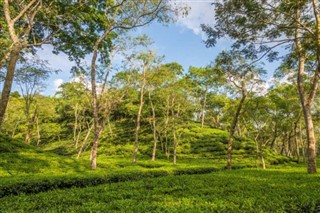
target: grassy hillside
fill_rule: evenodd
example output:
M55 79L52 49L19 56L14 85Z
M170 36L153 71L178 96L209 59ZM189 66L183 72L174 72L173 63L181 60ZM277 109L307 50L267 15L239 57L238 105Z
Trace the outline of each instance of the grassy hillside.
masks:
M201 128L200 124L192 123L187 126L184 130L181 139L181 146L179 146L179 152L188 155L199 157L203 157L213 159L222 160L226 160L226 155L228 140L228 132L221 130L208 127ZM235 136L233 147L233 159L236 163L238 162L256 159L257 154L256 151L256 145L254 141L248 138ZM269 148L265 148L264 153L264 157L269 165L272 164L279 164L291 161L290 159L275 152L270 150Z
M41 175L48 174L55 175L81 173L90 171L90 149L84 152L80 159L75 159L76 150L71 141L62 141L46 144L39 148L25 144L18 140L14 140L9 137L1 135L0 138L0 177L9 176L34 175L37 174ZM139 159L137 164L133 165L131 161L133 146L129 136L132 132L126 131L113 132L112 138L107 134L103 135L100 144L98 156L98 164L99 170L120 170L132 168L138 169L149 168L163 168L172 167L171 159L167 159L161 147L161 143L159 142L156 162L150 162L151 151L152 147L152 137L150 132L142 131L141 138ZM178 165L174 168L199 167L216 167L223 168L225 163L228 133L224 131L206 127L201 129L199 125L194 123L186 126L183 130L179 139L178 154ZM255 145L253 141L246 138L237 137L234 144L234 154L233 158L235 167L256 166L256 159ZM265 157L268 165L286 162L290 160L269 150L265 150ZM116 125L126 125L125 122Z
M0 138L0 177L7 176L13 176L32 175L36 174L40 175L45 174L58 174L79 173L85 171L89 169L89 162L83 159L79 160L69 157L61 156L51 152L44 151L38 148L25 144L18 140L14 140L6 136L1 135Z
M110 142L106 134L102 139L98 157L98 169L94 171L90 170L89 150L86 151L80 159L76 159L72 154L75 150L70 142L64 141L48 144L39 148L24 144L20 141L4 136L0 136L0 212L87 212L92 211L115 212L204 212L237 212L241 211L250 212L266 211L271 212L283 211L300 212L317 209L319 203L317 191L305 183L313 180L319 176L306 176L304 170L280 169L270 169L270 164L288 162L289 159L267 150L266 155L269 171L255 170L247 170L225 171L225 154L228 134L223 131L206 127L202 129L195 123L185 128L179 140L178 165L172 165L171 159L167 160L160 148L156 162L151 162L149 153L151 149L152 141L147 141L149 132L144 132L138 163L132 164L131 159L132 145L130 141L121 140L117 135L113 136L114 143ZM251 140L244 138L236 138L235 145L234 168L256 167L255 150L255 145ZM306 197L308 189L314 195L311 200ZM301 186L295 188L296 182ZM299 195L292 200L294 194Z
M199 159L204 158L219 161L224 161L226 158L226 154L228 139L228 133L225 131L208 127L201 128L201 125L197 123L189 123L184 126L184 128L179 130L178 146L177 150L178 156L178 163L186 159ZM111 157L131 159L133 154L134 128L133 123L126 120L122 120L117 122L116 122L111 126L111 130L107 127L101 138L99 144L99 157L105 158ZM250 139L243 137L236 137L234 143L233 157L235 165L250 161L256 164L256 144ZM149 128L143 126L139 138L139 159L146 160L151 158L153 143L153 136ZM70 155L76 155L77 152L72 143L67 141L62 141L53 143L47 144L42 148L48 151L67 156ZM277 164L287 162L291 159L282 156L266 148L264 154L267 164ZM157 157L158 160L167 160L167 157L164 150L165 144L165 138L160 137L158 142ZM88 147L82 156L82 159L89 159L90 151L90 147ZM172 156L172 137L170 134L168 138L168 143L170 147L171 158Z

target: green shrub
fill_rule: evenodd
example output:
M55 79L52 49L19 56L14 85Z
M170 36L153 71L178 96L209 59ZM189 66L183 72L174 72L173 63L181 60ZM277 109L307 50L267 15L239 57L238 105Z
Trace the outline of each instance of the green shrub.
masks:
M177 175L183 175L200 174L205 174L213 172L219 171L222 169L215 168L211 168L207 167L205 168L194 168L182 169L178 169L174 171L174 174Z
M31 146L26 144L19 140L15 139L13 139L7 135L3 134L0 134L0 153L14 153L18 152L22 150L24 150L35 149Z
M307 175L304 168L283 168L267 170L248 169L232 171L225 171L208 174L169 176L153 178L158 175L162 176L166 174L159 171L145 176L150 178L141 178L140 172L132 172L131 176L138 181L123 181L131 178L124 176L113 179L114 183L103 184L98 186L57 190L36 194L23 194L16 196L9 196L1 198L0 212L169 212L231 212L318 212L320 202L319 175Z
M192 168L176 169L171 173L164 169L148 170L144 171L140 170L133 170L121 172L118 171L117 173L105 175L99 174L92 174L88 176L73 175L67 176L53 176L35 177L33 176L26 179L11 181L8 178L7 181L0 184L0 198L11 195L28 194L32 194L57 189L72 188L76 187L77 188L93 186L108 183L118 182L139 180L143 178L149 178L165 176L172 174L174 175L191 174L203 174L218 171L218 168L203 167L205 168ZM159 168L163 166L163 165L153 162L148 164L144 163L139 163L139 167L140 166L147 168Z

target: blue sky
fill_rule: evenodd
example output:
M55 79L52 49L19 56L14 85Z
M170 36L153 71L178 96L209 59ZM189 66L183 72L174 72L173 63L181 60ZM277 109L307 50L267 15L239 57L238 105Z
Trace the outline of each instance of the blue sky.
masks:
M231 42L225 39L218 42L215 48L206 48L204 42L205 36L200 27L201 23L208 24L213 23L214 19L214 10L210 3L210 0L190 0L186 1L182 0L175 0L178 2L182 2L187 3L190 8L189 15L183 18L179 18L176 23L166 26L156 23L137 29L135 33L142 34L147 34L154 42L153 49L160 55L165 55L165 62L175 62L179 63L187 70L191 66L199 67L208 65L216 56L220 52L229 48ZM57 75L52 75L47 83L47 88L42 92L48 95L54 95L57 89L60 84L71 80L70 69L74 64L68 60L67 56L62 54L58 55L51 54L51 47L47 46L38 53L42 59L48 60L52 68L63 70ZM275 66L267 65L267 69L274 69ZM88 56L88 61L91 59Z
M188 17L181 18L175 23L164 26L162 24L156 23L138 29L135 33L142 34L147 34L154 42L153 49L160 55L165 55L165 62L175 62L179 63L187 70L191 66L195 66L199 67L208 65L215 57L221 51L228 48L230 42L225 40L220 42L215 48L206 48L203 42L205 36L200 28L200 24L205 23L212 23L214 19L214 10L209 1L205 0L194 0L187 3L190 8ZM52 68L63 70L57 75L52 75L47 83L47 87L43 93L53 96L55 92L60 84L71 80L70 69L73 65L64 54L56 55L51 53L51 47L47 46L38 53L42 59L48 60ZM186 1L181 1L185 3Z

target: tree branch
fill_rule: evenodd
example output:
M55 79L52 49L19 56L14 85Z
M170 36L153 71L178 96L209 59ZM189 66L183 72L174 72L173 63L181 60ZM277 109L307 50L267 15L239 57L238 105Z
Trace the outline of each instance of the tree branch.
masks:
M27 11L28 10L31 8L34 3L38 1L39 0L33 0L17 15L13 20L12 18L13 23L14 23L24 15ZM40 2L40 1L35 5L34 10ZM4 1L7 2L7 0Z

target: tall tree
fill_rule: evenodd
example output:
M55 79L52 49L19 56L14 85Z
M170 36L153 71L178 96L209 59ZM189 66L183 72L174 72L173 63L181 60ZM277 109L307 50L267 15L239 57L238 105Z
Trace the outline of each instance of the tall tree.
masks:
M189 69L189 75L194 82L195 84L195 88L198 88L198 92L201 98L200 102L201 108L200 116L201 120L201 124L202 128L204 127L206 111L207 111L207 97L209 92L213 90L218 87L219 81L219 77L220 77L217 71L214 67L209 66L202 68L198 68L191 66Z
M16 72L16 81L20 88L22 96L25 102L25 107L26 125L27 125L25 137L25 143L30 143L32 130L34 123L38 124L37 111L38 111L38 106L34 103L36 95L39 94L44 87L44 81L48 79L52 71L47 65L44 61L35 58L30 60L21 66ZM38 132L38 142L39 144L40 137ZM33 113L31 112L32 108L35 109ZM37 130L38 126L37 124Z
M193 106L190 101L191 91L192 87L188 78L184 77L179 79L172 85L171 89L173 89L170 94L168 98L170 105L169 104L170 114L170 118L169 122L172 133L173 138L172 142L173 150L173 164L176 165L177 161L177 150L180 140L180 138L183 133L182 129L185 124L190 120L193 115L194 110Z
M152 160L154 161L156 157L157 144L158 140L158 136L161 137L161 122L158 121L162 119L164 115L168 116L165 120L164 124L168 125L169 114L168 107L165 114L161 109L163 107L163 103L167 103L168 98L163 99L164 97L162 96L168 86L174 82L178 80L178 76L182 74L182 66L176 63L169 63L167 64L163 64L155 68L156 69L151 70L152 74L147 88L149 96L149 100L151 109L152 117L152 127L154 140L152 152ZM156 110L159 115L158 120L156 117ZM165 128L166 130L166 125Z
M7 70L3 88L1 96L0 105L0 127L1 127L3 120L4 115L6 110L13 81L15 68L19 58L22 49L28 45L28 39L31 33L32 28L35 17L39 11L41 7L41 1L34 0L30 1L24 1L20 3L16 2L15 3L8 0L5 0L2 2L3 10L0 14L5 18L5 26L7 30L6 32L2 30L2 35L10 35L10 41L7 40L5 48L7 49L1 51L1 60L0 69L4 64L4 63L8 62ZM20 22L25 23L20 25ZM23 31L20 30L24 27Z
M261 78L261 74L265 71L254 64L248 62L243 56L241 52L236 51L232 51L228 52L224 51L216 58L216 64L222 72L227 81L227 85L230 90L240 96L240 101L238 105L235 113L232 120L229 130L229 138L227 152L227 168L230 169L232 168L232 154L234 138L235 131L237 126L240 114L246 99L250 93L254 90L256 90L258 85L262 82Z
M56 94L60 103L57 107L57 111L59 112L61 124L67 128L67 134L73 135L73 140L75 148L78 149L81 138L82 133L90 128L92 121L91 115L92 115L90 104L90 90L87 84L88 80L82 75L76 77L73 81L62 84Z
M144 97L147 92L146 86L147 87L151 78L153 78L151 71L153 69L155 69L154 64L158 62L157 58L152 51L146 51L148 52L143 52L139 54L138 54L136 59L142 63L137 63L137 61L136 60L135 64L141 67L136 69L141 70L141 72L138 72L139 90L139 104L138 111L136 117L135 138L134 143L133 162L135 163L137 160L138 151L139 147L139 133L141 122L142 111L144 104Z
M70 60L75 60L79 65L80 59L84 58L87 54L92 52L93 41L101 34L101 29L106 24L101 18L105 13L96 7L98 1L68 1L52 0L54 1L35 0L17 1L1 0L0 19L1 26L0 33L0 43L3 45L0 51L0 68L5 68L5 76L0 103L0 128L6 110L9 97L15 72L16 65L18 61L26 52L36 54L36 48L46 44L53 45L53 53L63 52L67 54Z
M91 165L92 169L96 169L97 165L96 162L98 146L99 137L102 130L98 115L99 109L99 102L97 98L96 73L96 63L99 57L101 62L106 62L105 59L107 59L109 54L109 48L103 48L102 44L110 42L115 35L127 30L128 30L143 26L148 24L155 20L159 20L161 22L166 22L171 21L177 11L172 6L169 1L163 0L148 1L146 0L133 1L121 0L115 1L102 1L96 6L104 9L104 13L101 17L105 22L101 35L95 41L93 48L93 53L91 61L91 76L92 98L93 115L94 125L94 139L91 157Z
M319 4L317 0L309 1L298 0L282 1L278 1L268 0L264 1L256 0L243 0L237 1L230 0L226 1L218 1L214 3L215 7L216 22L214 27L202 25L203 29L208 35L207 45L215 45L216 39L224 36L228 36L236 41L233 47L242 48L249 55L255 55L258 60L265 56L272 60L277 58L278 54L276 50L281 46L291 47L289 54L297 59L298 63L292 63L298 74L297 81L301 105L303 112L306 128L308 147L308 173L316 173L316 142L312 114L312 106L318 89L320 68L320 23ZM306 63L315 61L318 66L312 67L306 72L305 67ZM316 57L310 57L313 53ZM309 13L311 9L314 13ZM308 76L311 78L304 78Z
M158 96L159 100L161 100L159 108L160 114L162 115L158 122L159 132L159 136L164 139L164 145L163 147L168 160L170 156L170 141L172 122L172 107L174 107L172 104L172 99L174 95L180 92L183 93L181 89L179 89L178 85L181 80L183 72L183 68L179 63L171 63L165 64L160 67L161 71L165 77L161 78L164 80L161 87L158 91ZM193 105L187 101L183 104L188 104ZM186 94L185 95L186 98Z

